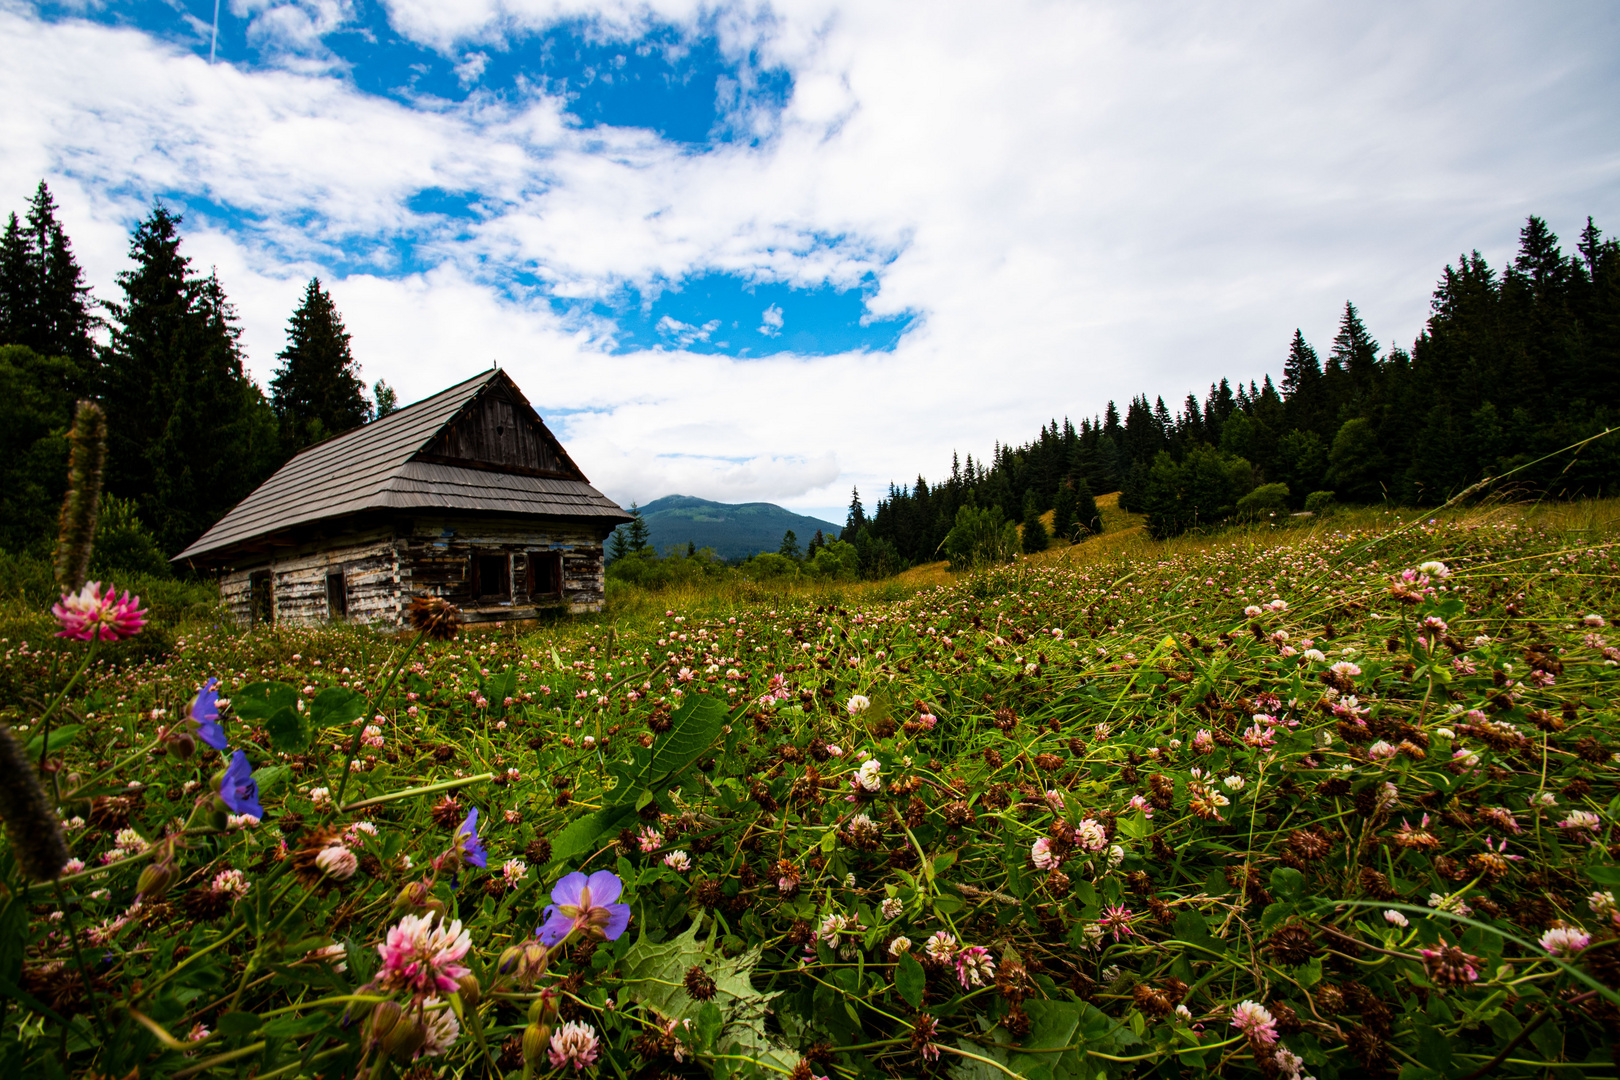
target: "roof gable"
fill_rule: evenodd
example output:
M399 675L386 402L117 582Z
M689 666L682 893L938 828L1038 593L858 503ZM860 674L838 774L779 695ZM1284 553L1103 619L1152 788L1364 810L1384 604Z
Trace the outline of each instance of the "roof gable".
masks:
M581 481L587 480L511 379L503 375L484 384L415 456L414 460Z
M302 450L174 559L220 559L277 533L367 510L453 510L595 518L606 524L630 520L621 508L593 488L505 372L493 368L378 420Z

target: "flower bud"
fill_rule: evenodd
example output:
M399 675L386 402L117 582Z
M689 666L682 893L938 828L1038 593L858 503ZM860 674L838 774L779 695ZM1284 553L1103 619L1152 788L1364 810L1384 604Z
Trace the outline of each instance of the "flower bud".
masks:
M398 1023L403 1015L403 1010L399 1003L394 1001L386 1001L374 1004L365 1003L363 1007L371 1009L370 1018L367 1030L367 1037L374 1044L382 1042Z
M425 1043L426 1034L418 1020L407 1013L403 1013L380 1040L383 1051L397 1060L408 1060Z
M458 978L458 993L465 1009L476 1010L481 1000L482 991L477 977L470 972Z
M559 996L555 988L547 987L541 991L539 995L531 1004L528 1015L531 1022L548 1024L559 1016Z
M143 869L138 879L136 893L143 900L155 901L164 896L173 884L177 872L172 860L165 857L161 860L148 863Z
M548 1045L552 1034L550 1024L536 1024L532 1023L525 1027L522 1038L522 1050L525 1063L531 1067L537 1067L546 1061Z
M193 756L196 750L196 739L189 731L177 729L167 733L163 740L164 745L170 755L178 760L188 760Z

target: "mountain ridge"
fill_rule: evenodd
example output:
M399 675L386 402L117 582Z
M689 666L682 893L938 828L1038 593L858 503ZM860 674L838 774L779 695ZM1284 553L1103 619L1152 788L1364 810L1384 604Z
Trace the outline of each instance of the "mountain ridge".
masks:
M794 530L802 552L818 529L829 539L836 538L842 528L837 524L791 511L772 503L758 502L727 504L673 493L654 500L638 509L647 525L649 541L655 550L662 553L671 548L685 548L689 543L698 548L711 548L718 556L731 560L741 559L765 551L778 551L785 531Z

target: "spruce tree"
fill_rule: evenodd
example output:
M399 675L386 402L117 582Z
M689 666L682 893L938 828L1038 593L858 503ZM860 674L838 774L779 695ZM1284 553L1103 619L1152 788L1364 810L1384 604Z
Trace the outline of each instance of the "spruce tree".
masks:
M1082 476L1076 480L1074 487L1076 524L1095 536L1102 533L1101 516L1091 488Z
M67 356L87 376L94 359L93 331L97 323L89 293L65 232L56 217L57 208L46 184L42 180L30 203L25 225L12 214L0 243L0 344L22 344L42 356Z
M1072 482L1066 479L1059 486L1054 500L1052 534L1053 539L1068 542L1072 541L1076 523L1074 518L1075 500L1074 488Z
M637 505L634 501L629 509L632 520L624 527L627 531L627 541L630 553L638 556L652 554L648 527Z
M369 412L357 366L350 350L350 337L330 296L316 277L308 283L302 302L289 320L286 346L277 356L283 361L271 381L272 403L278 418L286 448L290 452L366 423Z
M785 532L780 545L778 554L790 559L797 560L801 557L801 553L796 534L793 530L789 529Z
M101 357L97 379L109 426L108 493L133 500L167 552L173 553L196 537L268 475L282 461L273 416L259 389L245 373L235 313L216 276L196 277L180 249L179 218L160 205L134 230L130 249L135 268L118 275L124 300L107 305L113 316L111 341Z
M852 491L852 498L845 526L839 538L852 543L857 535L867 524L867 519L859 496L858 487L854 487Z
M1046 528L1040 517L1039 503L1031 492L1024 502L1021 543L1023 551L1028 554L1038 553L1047 549L1050 545L1050 537Z

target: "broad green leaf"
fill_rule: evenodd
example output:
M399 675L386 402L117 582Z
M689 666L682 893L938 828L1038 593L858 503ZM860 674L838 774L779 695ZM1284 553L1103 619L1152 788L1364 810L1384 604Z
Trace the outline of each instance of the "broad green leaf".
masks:
M296 708L298 694L295 688L285 683L273 681L262 681L248 684L230 696L233 711L240 717L250 720L262 721L267 720L282 708Z
M303 714L292 707L285 707L278 710L267 718L266 728L270 736L272 746L280 752L297 753L307 750L312 741L312 731Z
M1620 865L1592 865L1586 867L1584 871L1590 880L1597 884L1612 885L1620 885Z
M1303 894L1305 881L1302 872L1289 867L1278 867L1271 873L1270 890L1278 899L1299 900Z
M347 726L367 713L367 701L365 697L345 688L332 687L323 690L310 702L309 715L313 727Z
M774 1065L785 1074L797 1064L799 1055L775 1040L765 1029L767 1004L780 993L761 994L752 987L751 974L762 953L758 946L729 959L712 947L715 938L697 942L698 923L694 921L682 935L657 945L642 937L627 951L621 964L625 989L631 997L670 1018L701 1023L702 1006L685 993L684 975L694 964L702 967L715 981L716 993L709 1003L720 1011L725 1023L715 1042L718 1052L737 1054Z
M233 1011L225 1013L218 1018L217 1030L223 1034L234 1036L251 1034L259 1029L260 1025L259 1017L254 1013L242 1011Z
M636 816L634 807L626 803L611 806L576 820L561 831L553 841L552 859L554 863L564 861L593 848L599 838L622 828Z
M904 999L915 1008L921 1008L926 981L926 975L920 963L912 957L908 951L901 953L895 969L895 985L897 990Z
M53 753L70 745L81 730L83 725L65 725L51 730L49 737L49 752ZM36 736L26 745L27 754L32 758L37 758L42 750L42 736Z

